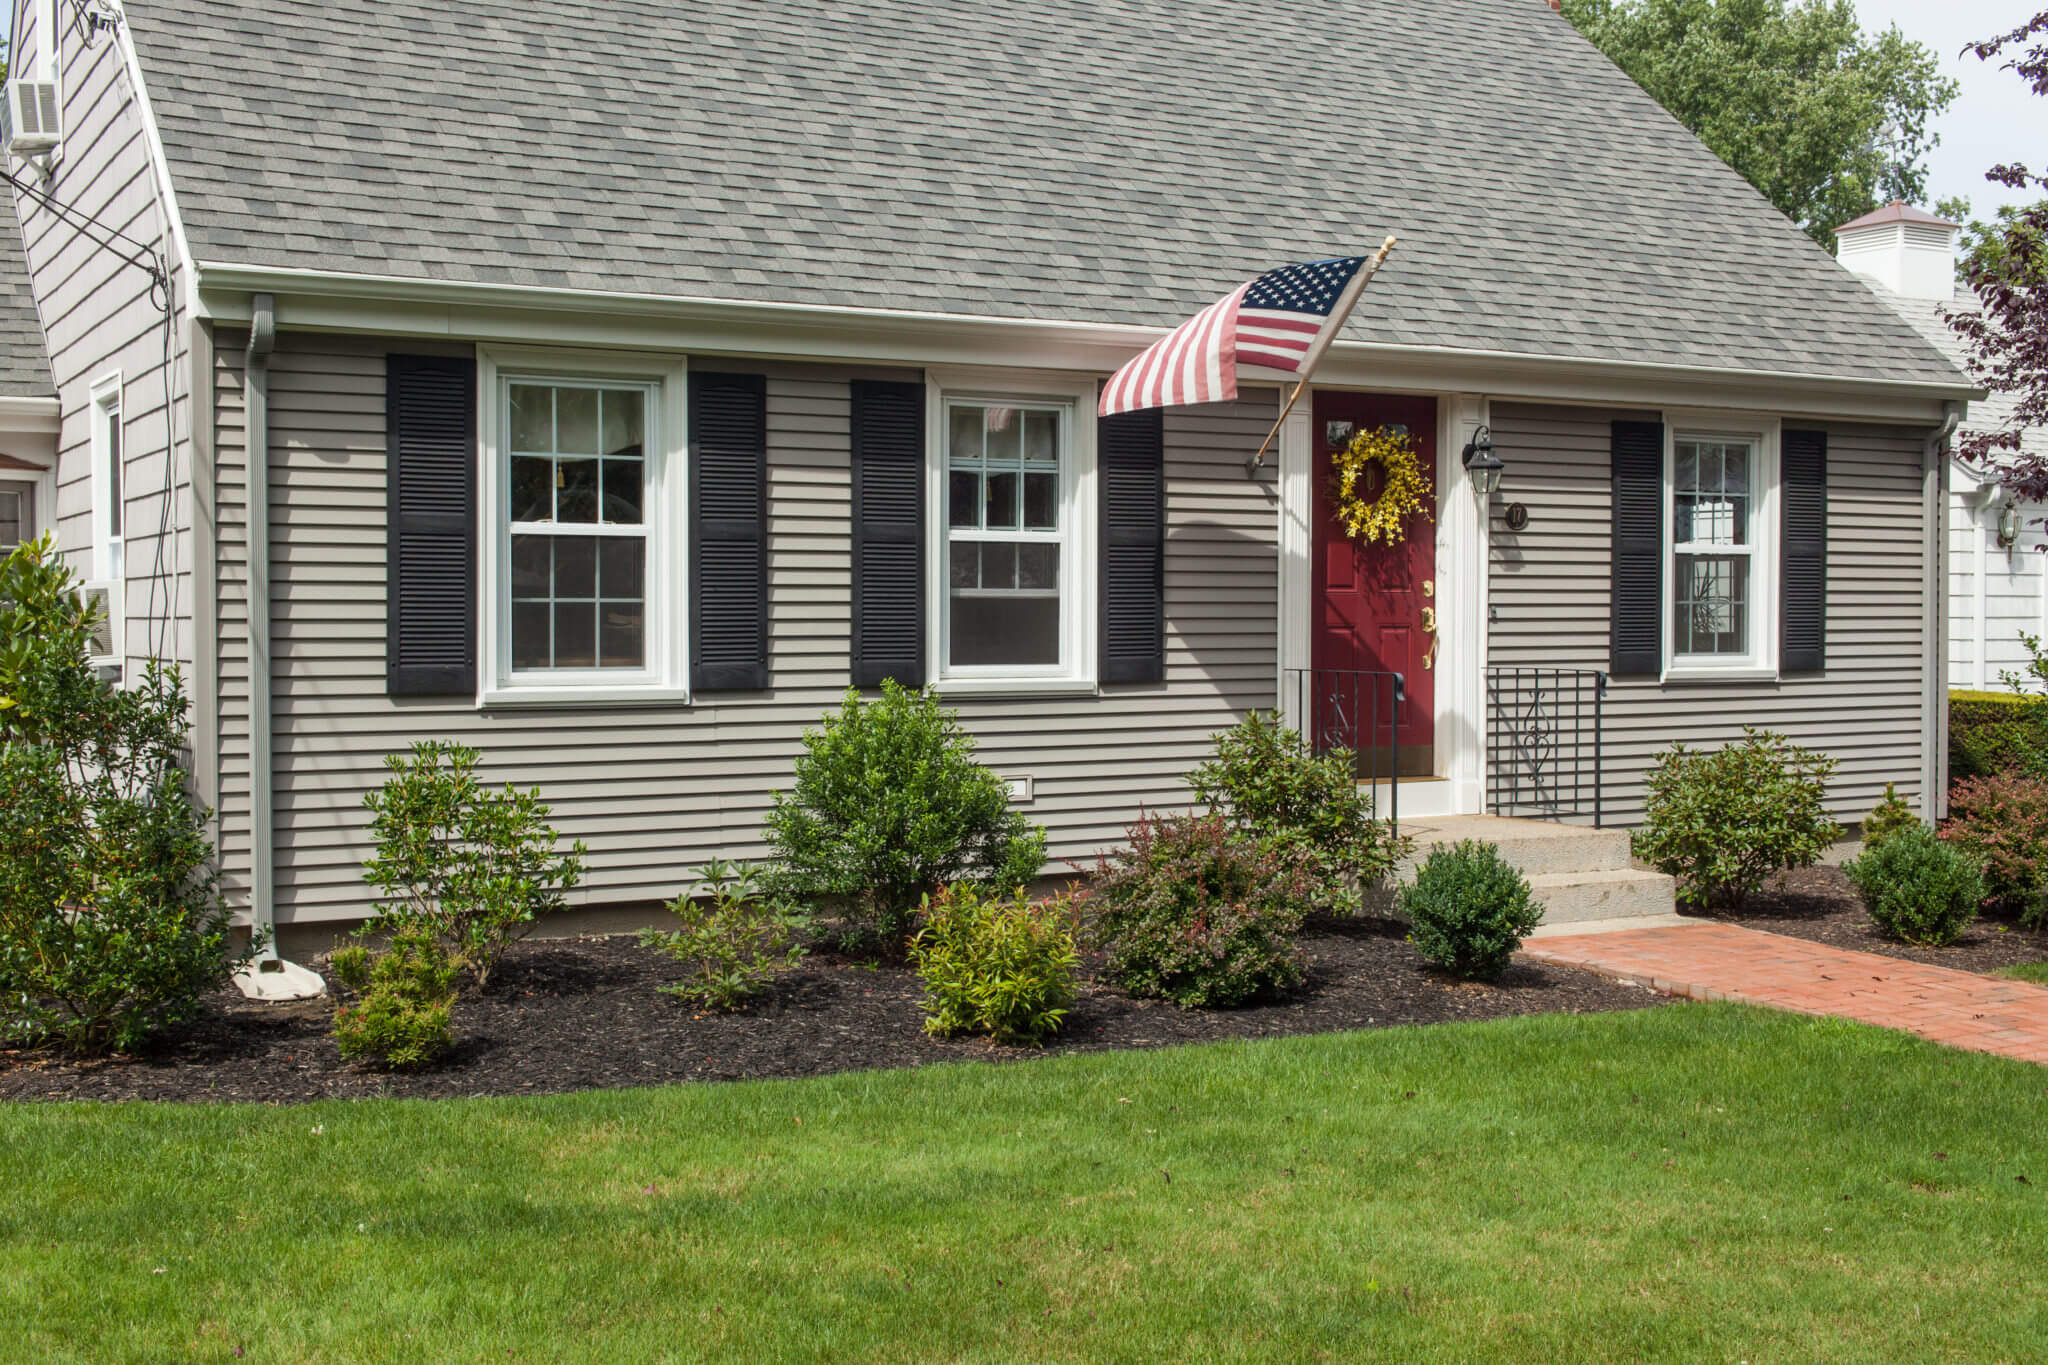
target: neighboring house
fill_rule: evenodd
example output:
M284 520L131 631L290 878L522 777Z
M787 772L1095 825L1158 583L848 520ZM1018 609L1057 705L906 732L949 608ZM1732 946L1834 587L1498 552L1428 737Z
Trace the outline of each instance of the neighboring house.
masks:
M0 558L54 523L59 506L57 393L17 234L0 231Z
M1949 617L1947 624L1951 684L1960 687L2001 690L2007 672L2025 676L2030 659L2020 635L2048 638L2048 558L2042 552L2048 505L2015 499L2001 490L1993 472L1957 458L1951 461L1948 527ZM1972 291L1956 282L1959 226L1911 206L1893 203L1837 229L1841 263L1868 280L1881 298L1962 369L1969 370L1965 344L1946 321L1950 312L1975 312L1981 305ZM2016 401L2007 395L1994 394L1972 405L1961 431L2004 429ZM2023 436L2023 450L2048 455L2048 432L2032 431Z
M1317 740L1357 745L1374 776L1400 765L1402 814L1504 810L1590 819L1596 740L1606 821L1638 819L1652 759L1674 740L1714 746L1765 725L1839 758L1831 803L1853 818L1893 782L1916 802L1938 797L1944 666L1926 608L1939 594L1936 431L1972 385L1538 0L1322 0L1255 15L1223 0L707 4L131 2L111 29L49 0L18 0L17 73L56 80L65 124L45 191L164 251L169 313L139 266L87 245L17 197L64 405L66 554L93 572L105 489L87 455L122 434L126 656L171 653L190 670L198 763L230 896L293 933L364 914L365 795L390 752L434 736L478 744L490 778L541 786L564 833L590 843L589 905L665 898L708 856L756 857L770 792L787 784L801 735L848 688L891 678L938 687L1066 860L1115 842L1138 809L1185 805L1184 775L1246 711L1308 697ZM1097 386L1152 339L1264 268L1373 247L1386 230L1403 239L1261 469L1247 468L1282 395L1096 423ZM1335 533L1324 469L1344 424L1407 425L1436 476L1437 517L1397 553L1362 552ZM1460 454L1486 428L1507 471L1482 510ZM1402 725L1397 741L1326 705L1354 685Z

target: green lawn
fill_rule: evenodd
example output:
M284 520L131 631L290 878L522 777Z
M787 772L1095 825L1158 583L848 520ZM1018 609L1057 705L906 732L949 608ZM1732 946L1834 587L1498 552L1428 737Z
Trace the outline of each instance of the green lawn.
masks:
M2003 969L1998 975L2029 982L2048 985L2048 961L2019 964Z
M2048 1347L2048 1069L1955 1051L1856 1024L1689 1004L1600 1017L1552 1017L814 1080L463 1102L333 1102L303 1107L0 1106L0 1312L7 1359L296 1361L772 1359L849 1360L2041 1360Z

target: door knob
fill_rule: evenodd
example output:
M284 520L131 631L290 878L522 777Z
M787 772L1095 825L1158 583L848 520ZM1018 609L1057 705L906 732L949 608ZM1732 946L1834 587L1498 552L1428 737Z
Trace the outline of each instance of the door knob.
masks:
M1437 631L1437 616L1434 608L1425 606L1421 612L1421 627L1426 634L1435 635Z

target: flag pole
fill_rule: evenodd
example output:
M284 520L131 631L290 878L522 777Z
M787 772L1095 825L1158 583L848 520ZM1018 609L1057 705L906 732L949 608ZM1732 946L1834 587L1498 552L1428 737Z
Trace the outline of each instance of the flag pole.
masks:
M1373 257L1360 270L1334 311L1334 320L1324 332L1319 344L1304 359L1301 378L1257 452L1246 464L1248 476L1255 477L1282 426L1303 393L1323 355L1348 316L1365 286L1382 265L1397 243L1397 238L1390 233Z

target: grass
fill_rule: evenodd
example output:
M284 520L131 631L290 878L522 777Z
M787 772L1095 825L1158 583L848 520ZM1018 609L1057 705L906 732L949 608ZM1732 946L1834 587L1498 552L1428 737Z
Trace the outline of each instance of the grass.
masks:
M1838 1021L1689 1004L1599 1017L1549 1017L908 1072L510 1100L333 1102L291 1107L0 1106L0 1308L10 1359L484 1360L1803 1360L2041 1359L2048 1354L2048 1070Z
M2033 983L2048 985L2048 960L2014 965L2000 970L1996 975Z

